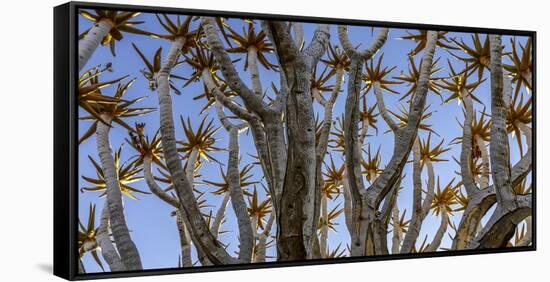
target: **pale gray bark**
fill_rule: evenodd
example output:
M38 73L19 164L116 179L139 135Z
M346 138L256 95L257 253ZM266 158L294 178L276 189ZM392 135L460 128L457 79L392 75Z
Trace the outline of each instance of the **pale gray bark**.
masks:
M353 203L355 228L352 234L352 256L372 255L385 252L377 247L378 243L374 238L375 229L374 224L378 217L377 213L379 205L387 195L399 178L415 139L423 110L425 106L426 96L437 36L437 32L429 31L425 52L422 59L418 85L411 106L407 125L397 131L395 135L394 153L390 161L382 173L372 184L368 189L364 189L359 168L360 152L357 147L354 139L357 134L356 124L352 121L357 120L357 113L358 95L360 88L360 65L356 62L366 55L371 56L384 43L387 36L387 30L380 35L370 48L362 52L357 52L349 40L346 27L339 26L339 35L341 43L351 59L349 88L348 89L348 98L346 104L345 131L347 139L346 144L346 163Z
M377 217L375 219L373 224L374 234L373 245L374 243L374 248L377 254L385 255L389 254L388 248L387 235L389 233L388 228L393 209L397 204L397 200L398 192L400 188L402 177L400 176L399 180L395 182L395 183L386 197Z
M359 119L359 97L361 86L361 80L363 60L360 56L354 53L351 57L351 63L349 73L348 91L346 100L344 122L345 150L345 161L353 208L352 221L354 225L351 235L352 239L351 246L351 256L364 256L366 253L366 247L367 227L368 225L366 213L366 204L365 200L366 192L361 171L361 167L360 162L362 157L361 150L358 141L358 127L357 122Z
M390 115L388 111L385 106L382 90L378 81L374 82L373 87L377 103L377 107L381 115L386 123L390 128L394 132L398 130L399 128L398 126Z
M336 72L335 84L331 94L328 100L324 100L324 113L323 122L316 149L316 190L321 192L323 183L322 168L323 161L327 152L328 142L330 132L333 122L333 108L341 88L345 71L344 69L337 69ZM327 252L327 246L328 230L321 230L321 238L318 239L320 244L319 248L321 256L326 256ZM314 221L318 223L318 215L314 214ZM322 201L326 201L326 199L321 199L321 205L323 205ZM314 210L320 210L317 205ZM318 193L319 197L322 193Z
M312 88L311 91L312 96L317 102L323 106L327 105L326 104L326 98L325 100L323 96L322 98L320 91L316 88Z
M326 196L322 194L321 203L321 216L323 221L323 225L321 227L319 239L320 247L320 251L321 257L326 257L327 253L328 230L328 224L327 226L328 218L328 210L327 206L328 204L328 200Z
M444 206L442 209L441 216L441 220L440 225L432 241L428 246L426 249L426 252L434 252L438 250L442 240L444 236L447 229L448 223L448 215L444 210Z
M505 104L507 108L509 107L511 102L512 102L512 86L511 79L508 75L503 72L503 92L504 90L503 99Z
M209 227L202 215L194 194L192 185L188 180L182 166L176 147L175 133L172 109L172 100L170 95L169 76L178 56L179 51L183 46L185 38L177 38L173 43L158 75L157 79L159 104L160 108L160 117L163 151L168 169L172 177L183 214L189 224L190 232L196 245L213 264L231 264L237 262L234 258L230 256L214 235L210 231Z
M237 218L237 221L239 233L239 258L242 263L247 263L251 262L253 253L255 228L252 227L252 224L249 218L246 204L240 181L239 160L240 149L238 140L240 131L245 129L249 126L245 123L235 124L231 123L227 118L220 103L216 103L216 108L217 114L222 124L229 134L228 157L227 167L228 195L231 200L233 209Z
M252 84L252 88L255 94L260 96L263 94L262 87L260 79L258 65L257 66L258 58L257 60L258 53L257 55L258 50L254 47L249 47L247 52L248 54L248 70Z
M240 184L239 169L239 154L238 135L239 128L233 127L229 129L230 140L229 143L229 155L227 173L231 201L233 209L237 218L239 233L239 240L240 244L239 253L239 258L242 263L247 263L251 262L254 243L254 238L252 226L248 216L247 207Z
M370 227L367 220L366 193L361 172L361 146L358 139L359 101L362 79L361 80L363 63L373 55L383 44L387 37L388 29L382 29L380 33L370 48L362 52L358 52L351 44L347 35L347 26L339 26L338 28L340 41L350 58L348 90L345 107L344 125L345 145L345 161L353 209L352 220L354 227L351 233L352 240L351 251L351 256L362 256L366 254L366 250L367 228L370 228L370 239L373 240L374 232L372 224L375 220L371 218ZM375 247L372 243L369 247Z
M275 220L275 216L273 212L272 212L265 226L264 230L260 233L258 237L257 248L254 262L264 262L266 261L267 241L269 238L271 230L273 226Z
M79 40L78 53L78 64L79 72L84 67L95 51L103 39L111 29L114 25L112 21L108 19L101 19L100 21L94 24L94 25L88 32L83 39Z
M163 190L156 182L152 173L152 157L148 155L143 158L143 167L144 177L149 188L152 193L165 202L175 208L179 209L180 205L179 200L170 195Z
M198 148L194 147L191 151L187 160L185 168L185 174L187 178L187 180L190 184L193 188L194 186L194 182L195 176L194 178L196 164L198 160L199 154Z
M400 172L405 164L413 143L415 139L422 114L425 108L426 96L428 89L428 84L430 77L431 67L435 50L435 44L437 40L437 32L432 31L428 31L428 41L426 45L424 54L422 58L420 72L417 89L408 114L408 122L405 127L399 129L396 137L394 153L390 161L384 170L374 183L369 188L367 194L367 198L371 207L377 207L393 184L398 178L395 172Z
M293 22L292 24L292 28L294 40L297 48L300 49L303 47L304 43L304 35L303 24L299 22Z
M351 192L349 186L349 182L347 177L347 173L346 173L343 178L342 182L344 201L344 213L346 226L348 231L351 237L351 235L354 227L353 220L353 208L351 196Z
M217 30L213 18L205 17L201 19L201 23L205 31L207 41L211 47L211 49L215 56L216 61L221 67L222 74L230 87L233 91L237 92L244 102L246 110L237 107L222 95L215 94L222 104L235 114L248 122L250 127L259 159L271 193L274 199L273 204L276 211L279 211L279 202L283 185L286 162L286 148L283 125L281 120L283 105L286 101L286 95L279 95L276 102L273 107L268 107L262 100L261 95L255 95L253 91L246 86L239 76L217 33ZM282 87L281 92L286 93L283 88Z
M470 245L471 248L492 248L505 247L509 240L512 236L518 224L531 214L532 204L532 200L530 195L524 196L519 196L514 193L513 188L513 176L510 166L508 138L506 128L507 107L504 100L501 37L498 35L489 35L491 50L491 57L490 61L491 71L491 113L492 117L491 130L490 156L497 206L487 223Z
M217 62L221 67L222 73L229 86L233 91L237 92L244 102L248 116L238 114L228 106L232 106L235 104L227 103L223 103L221 95L216 94L216 97L221 100L224 106L229 108L234 113L248 122L250 127L261 164L273 199L273 203L276 213L280 212L279 206L285 174L286 158L286 148L283 127L281 119L284 101L281 97L286 97L286 95L279 95L278 99L273 108L268 107L261 99L261 95L255 95L244 83L240 78L233 65L231 59L226 52L224 47L219 38L212 18L205 17L201 19L201 23L205 31L206 37ZM285 92L282 87L281 92Z
M430 159L426 159L423 161L428 172L428 180L426 192L426 196L422 200L422 183L421 176L422 170L421 165L419 141L418 138L413 145L413 210L410 224L405 235L400 252L403 253L410 253L415 245L421 229L422 224L429 212L434 195L435 178L433 165Z
M181 255L181 259L183 267L192 267L193 265L191 254L192 243L188 229L185 224L185 220L184 219L181 211L177 210L176 213L176 224L178 232L180 239Z
M471 96L467 93L463 93L464 107L465 107L462 139L460 160L461 176L467 195L470 199L461 219L452 244L452 249L465 249L475 236L482 217L494 203L493 197L489 197L484 201L479 200L480 191L477 186L472 173L472 169L470 166L472 162L472 144L473 138L472 134L473 108L473 102ZM479 182L482 181L480 176Z
M494 184L484 189L476 189L469 193L469 201L457 230L453 242L452 249L463 249L474 248L471 244L478 233L478 227L480 224L482 218L487 212L496 202L496 196L495 187ZM530 148L522 158L522 159L515 164L512 170L511 177L513 187L514 186L519 184L528 174L532 168L532 151Z
M328 139L333 122L333 108L341 88L345 72L343 69L336 70L336 75L334 87L330 97L325 103L324 108L323 122L319 138L319 142L317 146L317 165L320 166L322 162L327 151Z
M527 217L531 215L532 207L532 200L531 195L524 195L520 196L517 196L514 202L515 206L512 210L506 210L499 202L494 212L487 223L472 242L470 243L469 247L473 249L480 248L501 248L506 247L507 243L513 237L516 226Z
M473 111L473 102L471 97L468 93L464 93L463 97L465 109L465 117L463 125L463 131L461 147L460 163L462 180L467 193L469 195L473 194L477 189L472 173L472 168L470 167L472 155L472 146L473 138L472 133Z
M502 48L500 36L494 35L490 35L491 53L491 113L492 117L491 130L491 141L490 148L491 162L493 170L493 183L495 183L497 202L507 210L513 209L516 206L515 202L516 198L512 188L510 179L511 175L511 171L509 157L509 150L508 137L506 129L506 121L507 113L503 98L502 59Z
M180 210L180 204L178 199L170 195L163 190L156 182L152 173L152 159L150 155L146 155L143 160L143 167L144 177L149 188L151 192L166 203L177 209L176 212L176 224L178 229L178 233L180 237L181 257L183 266L188 267L192 266L191 253L191 246L192 244L191 239L186 227L182 214Z
M228 191L224 193L224 195L222 201L219 206L217 211L216 212L214 220L211 226L212 233L217 237L219 236L219 231L224 218L225 218L225 213L227 205L230 199L230 195L229 191Z
M268 32L273 43L289 90L286 106L286 120L288 140L288 152L284 182L280 200L280 209L276 215L283 214L283 217L277 216L278 260L291 260L304 259L313 257L312 247L315 241L318 213L319 195L320 191L316 191L315 140L315 127L309 81L313 68L325 51L329 40L328 25L319 25L314 33L313 39L307 48L300 52L289 33L285 22L264 22L264 27Z
M400 226L399 225L399 209L397 205L394 205L392 209L392 219L393 223L392 238L392 254L396 254L399 253L401 242L403 237L403 233Z
M244 82L240 77L231 59L225 50L225 47L219 39L214 18L208 17L201 17L201 24L204 30L204 34L217 63L220 67L222 74L230 89L236 92L243 100L247 108L252 110L260 114L266 114L268 106L262 101L261 95L255 95L254 91L248 88Z
M488 186L489 186L490 164L489 158L489 154L485 141L478 135L475 136L476 143L478 146L481 152L481 160L482 162L480 182L480 188L484 188Z
M101 253L104 259L107 263L111 271L124 271L125 268L117 251L111 240L109 233L109 212L108 203L106 200L101 213L100 224L98 228L98 232L96 236L96 239L101 249Z
M119 183L118 179L117 170L114 159L109 140L109 131L110 127L104 123L100 122L97 127L97 149L100 159L106 185L106 191L109 213L110 225L115 243L126 270L141 270L142 266L140 256L137 248L131 238L129 230L127 226ZM104 121L110 124L113 117L107 114L102 114L101 117Z

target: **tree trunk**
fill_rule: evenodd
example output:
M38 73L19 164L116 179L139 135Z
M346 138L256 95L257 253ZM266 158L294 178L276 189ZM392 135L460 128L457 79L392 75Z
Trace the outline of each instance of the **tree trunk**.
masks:
M510 182L511 172L509 157L509 150L508 137L506 127L507 110L503 99L502 57L501 42L500 36L490 35L491 51L491 113L492 117L491 128L491 141L490 148L491 162L493 170L493 181L495 185L497 200L498 203L508 210L514 208L516 199Z
M192 267L193 265L191 254L191 248L192 244L189 232L186 226L181 212L178 210L176 213L176 223L180 239L181 253L182 263L183 267Z
M211 225L211 229L214 236L218 237L220 228L223 221L227 205L230 199L230 192L228 191L224 193L224 196L217 211L215 216L214 221Z
M152 193L165 202L177 209L180 207L179 200L175 198L167 193L161 188L157 184L152 173L152 159L150 155L146 155L143 159L143 167L144 177L149 188Z
M101 164L107 188L107 197L111 230L119 253L126 270L141 270L142 266L140 256L137 248L131 238L124 214L124 210L117 172L109 140L109 131L110 127L102 123L98 123L97 130L97 149L101 162ZM102 113L101 118L110 124L113 116Z
M83 39L79 40L78 53L78 62L79 72L84 67L95 51L103 39L112 28L113 24L111 20L107 19L101 19L99 22L94 24L94 25L88 32Z
M254 262L265 262L266 260L266 256L267 246L269 237L271 230L272 227L275 220L275 216L273 212L272 211L263 231L259 234L258 238L257 249L255 252L255 258Z
M317 223L315 219L318 213L315 209L319 191L316 190L315 124L310 89L310 78L312 70L315 66L327 47L329 36L327 25L319 25L309 46L302 53L298 50L288 31L286 23L269 21L265 24L271 37L273 43L276 47L276 51L289 91L286 103L286 119L288 142L285 178L280 201L280 209L277 213L278 260L284 261L291 260L303 260L313 257L312 247L315 240Z
M476 143L479 148L481 152L482 163L481 172L481 179L480 188L484 188L488 186L489 186L490 164L489 157L489 153L485 142L480 136L476 135L475 137Z
M515 195L513 188L513 179L512 172L510 167L508 138L506 128L507 109L503 96L503 84L502 51L501 39L499 35L489 35L491 50L491 113L492 117L491 130L490 156L493 180L496 195L497 207L485 226L479 233L471 245L472 248L494 248L505 247L512 236L518 224L531 214L532 204L532 199L530 195L524 196Z
M366 251L365 240L367 236L367 220L365 196L366 192L361 171L361 167L360 163L362 158L361 149L358 139L359 101L362 80L361 79L364 59L358 54L353 54L350 59L351 61L349 73L348 91L345 106L344 126L345 146L345 161L353 208L352 221L354 225L351 236L351 256L364 256Z
M239 241L240 245L239 252L239 258L242 263L250 263L252 256L254 244L254 235L256 231L252 229L252 226L249 218L247 209L240 183L239 160L239 148L238 139L239 129L236 127L232 127L229 131L230 138L229 143L229 154L227 174L231 203L237 219L239 234Z
M421 177L422 169L420 163L420 158L419 145L418 143L413 146L413 180L414 184L413 199L413 214L400 251L402 253L410 253L415 245L421 229L423 221L424 221L430 210L431 204L434 197L435 179L435 174L433 164L430 159L425 159L424 163L427 169L428 175L427 191L424 200L422 200L422 188Z
M392 209L392 219L393 223L392 238L392 254L395 254L399 253L403 232L402 234L401 226L399 226L399 210L397 205L394 205Z
M441 222L439 227L432 241L428 246L426 249L426 252L435 252L438 250L444 235L447 229L448 223L448 214L444 211L444 207L442 207L441 216Z
M328 223L327 198L325 195L322 195L321 204L321 215L323 223L321 226L319 241L320 245L320 253L322 258L326 258L327 254L328 229L328 227L327 223Z
M354 227L353 216L353 208L351 196L351 192L349 186L348 178L347 177L347 173L345 173L343 179L342 183L344 202L344 211L345 221L348 232L350 234L350 238L352 236L352 232Z
M102 210L101 216L100 223L96 237L97 242L98 242L101 249L102 256L109 266L110 270L115 272L118 271L124 271L125 268L117 251L115 247L111 241L109 234L109 214L108 201L105 201L104 206Z
M189 223L190 232L195 239L193 241L198 243L197 247L206 255L210 262L216 265L223 264L231 264L237 261L229 255L222 245L218 242L216 237L211 233L207 224L201 213L200 209L197 204L192 185L188 180L182 166L176 147L175 133L172 109L172 100L170 94L169 77L172 68L184 43L185 38L178 38L173 43L160 71L157 78L158 90L158 95L160 110L160 120L162 137L161 141L166 162L168 168L173 180L183 213Z
M252 88L255 94L261 96L262 96L262 87L259 75L259 71L257 63L257 56L258 56L257 52L258 52L256 48L254 47L249 47L247 52L248 54L247 65L248 63L248 70L250 75L250 79L252 83Z

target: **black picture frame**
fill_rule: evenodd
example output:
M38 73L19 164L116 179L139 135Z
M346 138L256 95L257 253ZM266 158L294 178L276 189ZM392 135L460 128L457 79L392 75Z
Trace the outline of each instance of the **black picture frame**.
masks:
M345 24L349 25L417 29L431 29L447 31L527 36L532 38L533 46L533 100L532 143L533 141L532 172L533 219L536 223L536 162L536 138L537 134L536 117L536 46L536 31L517 30L456 26L344 19L303 16L236 12L178 8L83 2L70 2L54 7L54 215L54 275L70 280L77 280L189 273L313 265L405 259L515 252L522 251L535 251L537 247L536 224L533 224L533 235L531 247L510 247L497 249L459 250L440 252L408 254L400 254L365 257L352 257L285 262L273 262L217 266L206 266L185 269L181 268L154 269L150 270L78 274L78 257L76 252L78 220L78 187L78 132L77 113L78 106L76 97L78 74L77 46L78 30L77 25L78 9L109 9L205 16L224 16L236 18L250 18L272 20L280 20L315 23Z

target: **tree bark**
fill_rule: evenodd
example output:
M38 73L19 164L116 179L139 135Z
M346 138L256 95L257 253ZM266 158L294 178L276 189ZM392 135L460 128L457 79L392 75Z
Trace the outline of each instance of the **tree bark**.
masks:
M254 244L254 238L252 226L248 216L247 207L245 202L240 184L239 167L239 157L238 132L239 130L236 126L229 129L230 140L229 143L229 156L227 174L230 197L233 209L237 218L237 221L239 233L239 241L240 245L239 252L239 258L242 263L250 263L252 256Z
M152 158L150 155L146 155L143 159L143 167L144 177L149 188L152 193L165 202L178 210L180 206L179 200L168 194L163 189L159 187L154 178L152 171Z
M102 19L98 22L92 27L82 40L79 40L78 53L78 62L79 72L84 67L95 51L103 39L112 28L114 24L108 19Z
M323 222L321 226L319 241L320 247L320 251L321 257L326 258L327 252L328 230L328 224L327 226L328 218L327 197L324 195L322 195L321 204L321 215Z
M254 47L249 47L248 52L247 50L248 56L248 70L250 75L250 79L252 83L252 89L256 95L262 96L262 87L260 79L258 66L257 63L258 50Z
M519 196L514 193L512 180L513 180L512 172L510 167L508 138L506 128L507 109L503 96L503 84L502 51L501 39L499 35L489 35L491 51L490 66L491 64L491 116L492 114L490 153L493 180L497 204L496 209L485 226L479 233L471 245L472 248L494 248L505 247L512 236L518 224L531 214L532 204L532 200L530 195L524 196Z
M438 250L444 235L447 229L448 223L448 215L444 210L442 211L441 212L441 222L439 227L432 241L428 246L426 249L426 252L434 252Z
M401 226L399 226L399 210L397 205L394 205L392 209L392 219L393 223L392 238L392 254L396 254L399 253L403 232L402 234Z
M315 126L311 96L310 79L312 70L315 66L327 47L329 36L327 25L319 25L309 46L302 53L297 49L295 43L288 32L286 24L279 22L270 22L265 23L271 37L289 90L289 94L286 102L286 119L288 142L285 178L280 201L280 210L277 215L278 260L284 261L291 260L301 260L313 257L312 247L316 233L317 222L315 222L318 213L315 209L320 191L316 191L316 183Z
M109 131L110 127L102 123L98 123L97 130L97 150L100 158L106 184L106 190L111 230L119 253L126 270L142 270L142 264L138 250L131 238L129 230L127 226L119 183L118 179L117 170L113 156L109 140ZM113 116L102 113L101 118L110 124Z
M509 157L509 150L508 137L506 129L506 121L507 113L503 97L502 59L501 40L500 36L490 35L491 57L491 113L492 117L491 128L491 143L490 145L491 165L493 169L493 181L495 184L497 202L506 209L512 209L516 206L515 202L516 198L512 188L510 179L511 175L511 171Z
M482 163L481 172L481 178L480 187L483 188L489 186L490 167L489 154L485 141L479 136L477 134L475 137L476 143L478 146L481 152Z
M386 123L390 128L394 132L398 130L399 128L389 113L385 106L382 90L378 81L374 82L373 87L377 103L377 107L381 115Z
M478 227L480 224L482 218L496 202L496 195L494 184L486 188L480 190L476 188L473 192L468 195L469 199L468 204L464 212L460 223L457 229L455 237L452 245L452 249L471 249L471 244L476 236L479 232ZM527 153L523 156L521 160L514 165L511 175L512 185L514 186L519 184L528 174L531 170L532 166L532 151L530 148Z
M264 262L266 261L267 241L269 238L271 230L273 226L275 220L275 216L273 212L272 211L263 231L259 234L258 238L257 249L255 252L256 254L254 262Z
M417 140L413 146L413 211L410 223L404 238L400 253L410 253L415 245L421 229L422 224L429 212L434 195L435 180L433 164L430 159L425 159L424 162L428 172L427 192L423 201L422 198L422 182L421 177L422 169L420 161L420 151L418 137Z
M211 225L211 229L214 236L218 237L219 235L219 231L224 218L227 205L230 199L230 192L228 191L224 193L224 195L222 201L219 206L215 216L214 221Z
M109 266L110 270L115 272L118 271L124 271L125 269L120 257L115 247L111 241L109 234L109 214L108 201L105 201L104 206L102 210L101 216L100 223L96 237L97 242L98 242L101 249L102 256Z
M188 229L185 224L182 213L181 211L177 210L176 213L176 225L178 230L179 238L180 236L181 258L183 267L192 267L193 265L191 254L191 248L192 244L190 236Z
M172 109L172 100L170 95L169 76L178 56L180 50L184 43L185 38L177 38L173 43L167 56L157 77L158 95L160 110L160 120L162 137L161 141L166 162L169 171L172 177L183 214L189 224L190 232L195 239L193 241L197 243L197 247L202 251L209 261L216 265L237 263L235 259L229 255L222 245L218 242L216 237L212 234L202 215L194 194L192 185L188 180L182 166L176 147L175 133Z
M351 196L351 192L349 187L349 183L347 175L345 172L342 183L344 200L344 213L346 226L351 238L354 226L353 217L353 206Z

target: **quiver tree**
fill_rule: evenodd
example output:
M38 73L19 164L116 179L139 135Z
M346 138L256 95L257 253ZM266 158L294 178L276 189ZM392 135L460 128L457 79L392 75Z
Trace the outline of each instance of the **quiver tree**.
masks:
M354 227L351 233L351 255L356 256L382 254L388 254L387 246L380 243L386 241L381 237L375 238L375 234L385 234L386 230L374 230L388 228L379 224L386 220L380 217L390 212L379 211L380 205L394 187L401 175L402 170L406 162L416 136L422 113L424 110L433 57L437 40L437 32L426 32L426 48L422 59L418 84L410 105L407 124L403 127L399 128L386 111L380 98L377 101L380 113L394 133L395 145L394 155L380 176L366 190L360 172L361 151L357 139L358 133L357 122L359 114L359 92L361 88L361 74L363 65L386 41L388 30L383 28L378 37L369 49L359 51L354 48L347 35L347 27L339 26L338 31L341 43L351 59L344 123L346 166L353 205L353 221ZM375 91L381 91L375 82Z
M414 42L412 50L401 57L389 53L386 47L396 37L386 28L373 29L371 43L351 42L358 39L347 26L311 25L266 20L262 21L161 15L155 17L165 34L140 33L171 43L169 48L154 48L150 58L134 43L129 49L145 67L141 72L158 104L159 122L146 127L159 130L147 133L144 121L130 127L124 119L152 112L154 108L138 108L134 106L141 99L127 100L123 96L133 81L125 82L124 77L102 82L98 79L112 65L98 66L82 73L79 82L79 104L93 123L80 139L82 143L96 134L99 158L90 157L97 176L82 175L87 184L82 191L101 191L106 200L98 233L87 251L100 251L111 270L141 269L137 247L130 237L121 196L135 197L136 193L149 193L131 186L131 182L144 179L151 193L172 208L180 241L179 266L212 265L379 255L529 245L532 239L530 172L532 152L531 42L511 41L512 50L507 53L498 36L472 35L471 42L442 31L419 31L401 37ZM439 124L432 123L439 107L456 107L460 113L457 117L459 135L447 145ZM112 154L108 131L117 124L127 131L126 141L136 153L126 162L122 162L120 150ZM181 101L172 98L178 93L178 99L201 100L198 117L181 110ZM127 19L103 33L130 32L126 27L136 24ZM452 156L460 169L450 177L443 171ZM112 23L103 19L121 14L96 14L93 19L102 25ZM102 89L118 83L117 93L112 96L102 95ZM217 181L206 168L213 165L220 170L220 177ZM522 157L512 166L510 155L517 150ZM81 39L90 41L107 35L91 37L93 28ZM442 53L448 58L447 66L437 66ZM435 225L431 234L424 234L423 224ZM442 105L428 100L429 93L436 94ZM241 164L248 153L255 163ZM234 20L243 26L242 33L236 30ZM227 242L227 233L233 233L235 241ZM178 116L182 127L177 129L174 121ZM489 84L491 96L483 94ZM446 76L438 75L443 70L448 71ZM115 244L109 241L109 229Z
M120 153L113 155L109 139L109 131L113 124L118 124L131 131L135 131L122 119L150 113L154 109L148 108L131 107L142 98L138 98L127 101L122 98L135 80L131 80L126 83L119 83L114 95L105 102L89 104L90 109L84 108L92 115L80 118L94 120L94 122L81 138L81 142L91 136L95 130L97 150L100 160L100 165L93 161L97 171L99 179L88 179L92 183L96 184L96 188L104 188L109 210L110 227L123 264L127 270L137 270L142 269L141 261L138 250L130 236L124 212L122 200L122 193L131 194L132 189L124 185L124 179L120 179L121 175L128 177L127 181L131 181L132 176L140 171L129 171L135 166L131 164L120 172L129 173L119 175L118 168ZM95 97L104 97L100 89L113 83L100 83L97 76L89 72L90 78L79 84L79 92L91 91ZM82 89L93 89L86 91Z
M109 45L112 55L115 56L115 42L123 39L122 32L145 35L148 36L156 36L155 34L136 28L135 25L138 25L144 22L138 21L132 21L132 19L139 15L139 12L121 12L109 10L95 10L94 13L84 10L79 10L80 15L94 23L92 27L86 30L79 35L78 55L78 67L81 71L91 57L96 49L100 45Z

